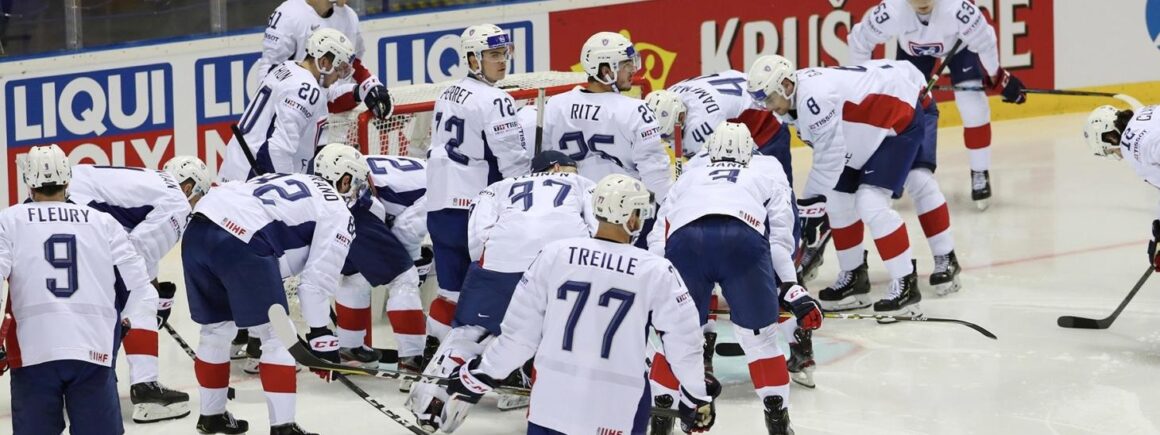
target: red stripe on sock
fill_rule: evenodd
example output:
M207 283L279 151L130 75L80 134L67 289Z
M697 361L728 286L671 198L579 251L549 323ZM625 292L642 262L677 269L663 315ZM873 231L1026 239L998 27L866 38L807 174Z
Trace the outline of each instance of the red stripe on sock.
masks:
M226 388L229 384L230 366L229 362L221 363L208 363L196 357L194 367L195 373L199 386L210 389L219 388Z
M935 236L949 229L950 225L950 219L949 212L946 202L938 207L919 216L919 220L925 236L928 238Z
M875 239L875 243L877 247L882 260L887 261L896 257L904 253L909 247L909 241L906 229L905 224L901 224L898 228L889 234L881 238Z
M666 388L674 390L678 389L679 383L672 371L671 368L663 354L657 353L654 358L650 373L650 380L654 381Z
M709 306L711 315L710 313L707 319L712 320L717 320L717 315L712 313L718 309L719 305L719 296L716 294L712 294L710 300Z
M141 355L158 356L158 332L144 329L130 329L124 340L124 347L127 355Z
M861 243L863 236L863 224L860 220L848 226L840 228L833 228L832 233L835 249L840 251L856 247Z
M272 393L296 393L296 368L292 365L284 365L260 362L259 365L259 373L264 392Z
M749 369L752 381L755 389L784 386L789 383L789 373L787 369L785 356L781 355L774 358L760 359L749 363Z
M989 123L976 127L964 127L964 142L967 149L981 149L989 147L991 143L991 127Z
M335 304L335 309L337 317L337 326L340 328L353 331L364 331L368 329L370 324L370 308L352 308L339 304Z
M399 311L388 311L387 316L391 324L393 331L397 334L420 335L426 335L426 330L425 326L426 322L425 316L421 310L401 310Z
M450 325L453 321L456 304L442 297L438 297L432 301L429 311L432 319L444 325Z

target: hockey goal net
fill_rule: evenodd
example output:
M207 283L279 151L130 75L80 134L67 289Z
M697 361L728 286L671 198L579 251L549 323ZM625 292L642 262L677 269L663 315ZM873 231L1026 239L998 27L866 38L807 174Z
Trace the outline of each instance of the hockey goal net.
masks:
M364 154L397 155L425 158L430 140L430 132L435 101L445 88L457 81L391 87L390 91L395 103L394 114L384 121L376 118L362 106L348 113L330 115L323 133L324 143L337 142L357 144ZM537 72L535 73L509 74L497 85L511 94L518 108L529 104L534 105L541 88L546 98L565 92L586 83L587 74L572 72ZM639 97L649 93L647 81L638 77L634 82L634 89L627 94Z

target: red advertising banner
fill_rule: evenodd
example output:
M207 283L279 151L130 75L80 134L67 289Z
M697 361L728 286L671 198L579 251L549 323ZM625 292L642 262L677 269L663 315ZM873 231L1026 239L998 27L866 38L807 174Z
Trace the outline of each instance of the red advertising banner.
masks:
M840 65L847 53L846 34L878 1L871 0L741 0L719 1L693 0L648 0L640 2L554 12L550 14L552 70L579 70L579 51L585 40L597 31L615 31L630 37L641 54L645 77L656 90L685 79L728 69L743 70L761 55L777 53L794 60L799 67ZM1001 64L1018 76L1030 87L1054 88L1053 6L1050 0L976 0L996 28ZM879 47L879 57L888 50Z

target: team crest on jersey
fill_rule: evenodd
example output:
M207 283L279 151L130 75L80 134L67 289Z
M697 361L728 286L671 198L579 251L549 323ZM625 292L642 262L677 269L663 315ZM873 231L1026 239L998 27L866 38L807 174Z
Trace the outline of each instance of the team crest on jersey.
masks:
M938 56L942 54L944 50L942 42L923 44L911 42L909 44L910 51L916 56Z

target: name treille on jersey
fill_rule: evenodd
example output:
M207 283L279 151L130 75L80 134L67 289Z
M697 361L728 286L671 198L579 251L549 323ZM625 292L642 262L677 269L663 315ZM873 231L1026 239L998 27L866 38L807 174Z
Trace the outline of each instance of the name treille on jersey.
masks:
M574 246L569 248L569 264L601 268L629 275L635 275L635 270L638 258L632 257L628 257Z
M571 119L586 119L594 121L601 121L598 117L601 107L600 105L586 104L572 104L570 115Z
M90 210L77 209L60 207L37 207L27 209L27 214L28 222L66 222L85 223L89 222L89 214Z
M462 105L473 95L472 91L466 89L456 85L449 85L443 92L439 99L453 102Z

